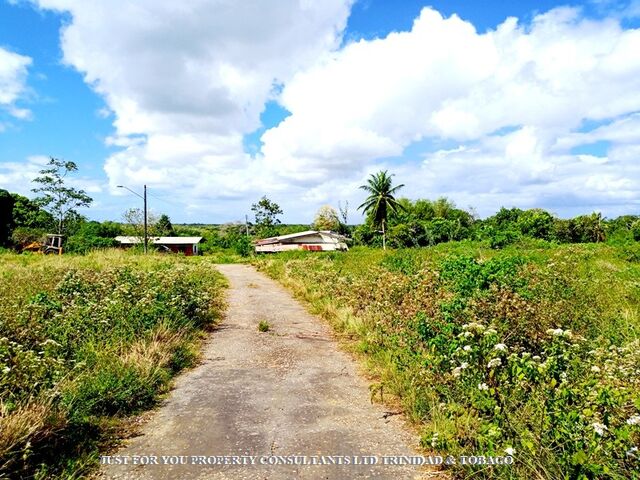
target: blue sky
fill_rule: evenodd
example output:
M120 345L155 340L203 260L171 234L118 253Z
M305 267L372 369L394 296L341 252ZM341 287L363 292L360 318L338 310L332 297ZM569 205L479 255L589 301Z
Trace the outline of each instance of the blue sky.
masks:
M75 161L81 167L75 185L87 189L97 202L85 215L97 219L120 219L123 211L139 201L115 186L122 183L138 191L147 182L153 211L170 215L175 222L217 223L241 219L263 193L282 204L287 222L310 222L319 206L347 201L357 206L362 197L357 188L369 174L383 167L395 172L408 198L447 196L463 207L472 206L484 217L500 206L545 207L563 217L598 210L610 216L637 212L639 200L636 152L640 152L640 124L639 37L640 2L607 0L580 2L415 1L329 0L310 7L295 0L275 2L248 1L244 8L220 8L216 1L199 0L179 9L171 0L122 2L65 0L0 1L0 112L0 187L29 195L30 181L48 155ZM518 25L505 23L507 17L517 17Z

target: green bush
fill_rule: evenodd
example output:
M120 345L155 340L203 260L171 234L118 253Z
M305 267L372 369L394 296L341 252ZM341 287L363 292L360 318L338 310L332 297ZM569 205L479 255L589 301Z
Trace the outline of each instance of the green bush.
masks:
M181 369L194 364L200 332L215 322L224 306L220 293L223 283L220 275L206 259L156 255L138 256L118 250L81 256L44 256L0 255L0 414L5 428L0 429L0 477L14 478L83 476L95 463L99 439L110 434L102 427L113 423L111 419L138 412L151 406L168 387L171 376Z
M640 241L640 221L635 221L631 226L631 231L633 240L638 241Z
M446 243L427 250L415 249L384 253L378 250L356 249L341 257L289 255L256 259L257 265L311 301L314 310L326 315L345 339L351 339L354 349L364 355L377 380L371 390L390 397L421 430L423 447L444 455L514 455L514 466L451 466L455 478L485 478L640 479L640 371L640 300L636 293L640 270L626 261L636 259L635 244L619 247L604 245L555 245L536 242L500 251L483 248L476 242Z
M249 237L245 236L241 236L236 239L233 243L233 248L235 252L239 255L243 257L247 257L253 253L253 245Z
M494 249L501 249L516 242L520 238L520 234L518 231L509 229L511 230L492 230L488 237L489 241L489 246Z

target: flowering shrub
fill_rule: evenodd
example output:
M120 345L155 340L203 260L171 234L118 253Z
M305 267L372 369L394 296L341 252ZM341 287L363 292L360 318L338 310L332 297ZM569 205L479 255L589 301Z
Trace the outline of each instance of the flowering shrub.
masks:
M159 394L166 390L172 375L195 361L199 333L217 319L223 305L220 293L223 285L220 276L204 258L182 259L178 257L140 257L114 252L77 257L0 256L0 422L0 476L19 477L61 475L78 475L95 456L96 443L105 432L105 417L136 413L152 405Z
M344 255L312 255L290 254L258 260L258 266L308 299L317 312L326 316L359 352L363 353L378 378L377 391L394 394L403 405L408 417L423 427L423 446L447 455L513 455L514 466L452 466L454 474L464 478L473 471L473 478L640 478L640 345L638 341L640 300L636 290L640 271L620 258L618 251L606 246L565 246L542 250L481 250L472 244L453 243L430 250L381 251L356 249Z

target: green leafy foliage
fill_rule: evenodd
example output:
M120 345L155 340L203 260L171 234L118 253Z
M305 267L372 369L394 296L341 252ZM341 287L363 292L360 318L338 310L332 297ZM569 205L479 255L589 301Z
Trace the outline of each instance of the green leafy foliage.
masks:
M78 227L76 233L68 238L65 244L65 251L69 253L80 253L84 254L97 249L115 247L119 244L115 241L115 237L123 233L123 229L119 224L112 222L98 222L93 221L89 222L85 222Z
M514 455L514 466L451 466L455 478L493 478L639 479L640 462L640 307L636 244L619 246L597 245L550 245L540 239L542 249L535 243L496 250L477 242L451 242L428 249L408 249L389 252L356 248L347 255L321 255L298 252L256 259L257 266L309 300L313 310L327 317L351 347L362 354L376 379L375 392L384 392L394 406L400 404L409 418L421 428L423 446L444 455ZM500 214L508 226L519 222L522 212L505 211Z
M374 226L382 228L383 247L386 247L386 231L385 231L389 216L393 214L398 214L403 208L402 204L396 200L395 195L404 186L404 184L393 186L392 181L393 174L390 175L386 170L375 174L371 174L365 185L359 187L369 194L364 202L358 207L358 210L363 210L369 222Z
M78 170L77 166L74 162L61 160L51 157L48 163L48 168L42 169L39 176L32 181L39 185L32 191L41 195L34 202L49 212L57 221L57 234L68 233L67 224L78 215L77 208L88 207L94 200L83 190L70 187L64 182L69 174Z
M172 224L170 218L166 214L162 214L157 220L153 226L152 231L152 235L157 236L174 236L175 232Z
M640 241L640 220L636 220L630 227L630 228L632 235L634 241Z
M278 218L283 212L278 204L263 196L258 202L252 205L251 209L254 213L255 217L255 234L260 238L264 238L277 235L277 227L281 222Z
M0 415L0 478L81 477L94 465L100 441L109 437L114 418L133 414L154 405L160 394L167 391L172 376L180 369L194 365L201 333L216 321L223 307L221 292L224 283L210 262L203 258L151 255L144 257L114 251L78 256L49 257L8 254L0 256Z
M7 190L0 189L0 247L6 247L10 245L10 240L13 223L13 211L15 200Z
M23 196L14 193L12 196L14 198L13 215L13 226L34 229L40 229L44 230L53 228L55 224L55 220L51 214L39 206L38 203Z

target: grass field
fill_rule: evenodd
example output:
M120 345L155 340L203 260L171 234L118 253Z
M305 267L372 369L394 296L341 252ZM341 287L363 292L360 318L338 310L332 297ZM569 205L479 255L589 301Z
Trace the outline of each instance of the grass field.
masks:
M195 363L203 333L216 322L224 306L222 293L225 283L208 258L192 258L152 255L146 257L114 251L80 256L0 255L0 478L74 478L83 476L97 465L99 449L104 450L121 432L127 416L150 408L169 387L172 376Z
M640 472L640 249L637 244L616 247L601 244L557 246L545 242L521 244L499 251L483 248L479 243L445 243L429 249L388 251L355 249L345 254L294 252L258 258L255 265L310 302L311 309L327 318L349 346L365 360L378 382L372 386L372 397L399 405L420 430L424 448L445 455L514 455L514 466L452 467L454 477L477 478L584 479L590 478L639 479Z

